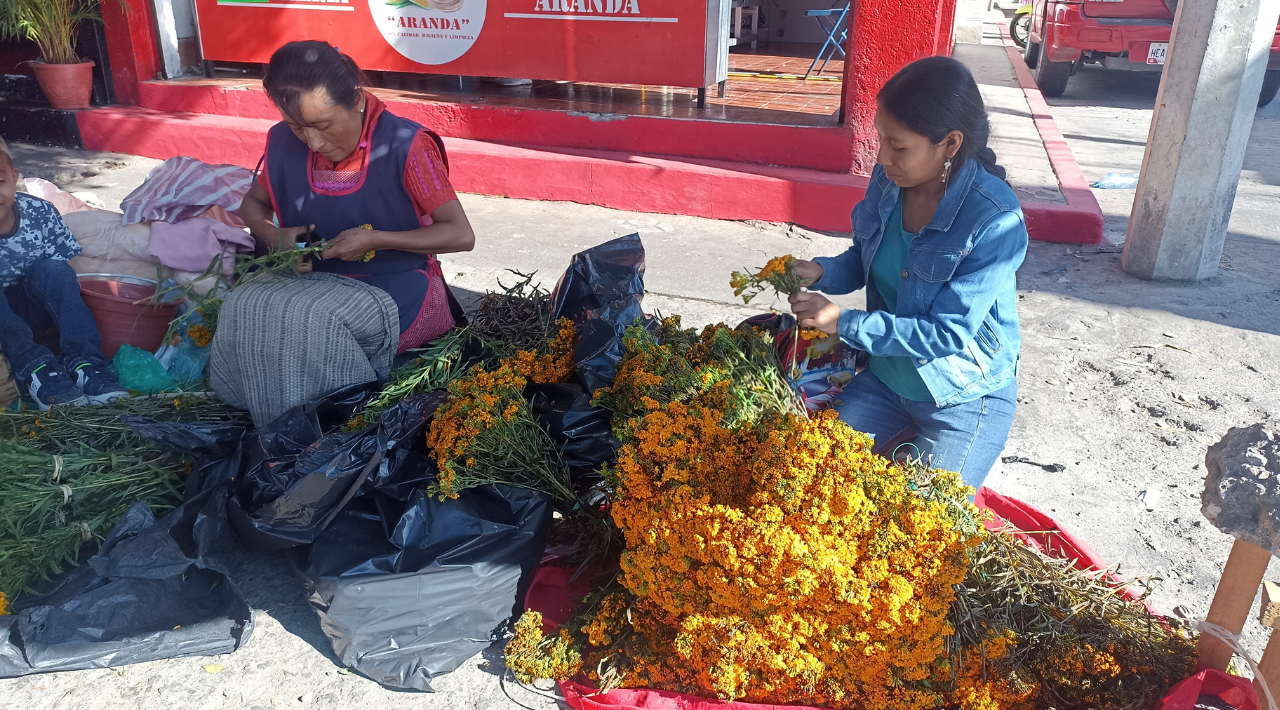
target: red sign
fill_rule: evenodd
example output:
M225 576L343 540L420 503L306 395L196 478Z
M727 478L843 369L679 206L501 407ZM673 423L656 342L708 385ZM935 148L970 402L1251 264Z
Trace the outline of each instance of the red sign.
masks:
M354 59L363 69L439 74L702 87L724 80L727 69L728 0L196 0L203 57L212 61L266 63L279 45L296 40L326 40Z

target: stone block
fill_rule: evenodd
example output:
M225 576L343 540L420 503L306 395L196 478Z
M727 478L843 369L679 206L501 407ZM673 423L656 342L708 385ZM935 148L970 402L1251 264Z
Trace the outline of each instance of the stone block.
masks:
M1207 472L1205 488L1202 494L1202 514L1223 533L1259 546L1275 555L1280 553L1280 422L1268 422L1245 428L1232 428L1220 441L1209 448L1205 461Z

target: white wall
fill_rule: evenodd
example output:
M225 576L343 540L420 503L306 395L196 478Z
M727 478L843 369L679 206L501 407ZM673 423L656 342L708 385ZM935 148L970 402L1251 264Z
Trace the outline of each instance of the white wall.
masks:
M185 39L197 37L194 3L193 0L173 0L172 5L175 23L176 34L178 39Z
M770 40L774 42L803 42L820 43L826 41L826 36L818 26L816 19L805 15L805 10L838 7L844 6L844 0L764 0L770 19ZM779 37L777 33L778 28L784 30L783 36ZM873 2L875 0L863 0Z

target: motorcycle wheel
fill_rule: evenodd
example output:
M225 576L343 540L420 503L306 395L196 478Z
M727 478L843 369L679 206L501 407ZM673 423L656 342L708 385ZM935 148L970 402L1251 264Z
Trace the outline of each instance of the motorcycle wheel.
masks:
M1029 38L1032 15L1028 12L1020 15L1016 15L1010 22L1009 30L1012 39L1019 48L1026 48Z

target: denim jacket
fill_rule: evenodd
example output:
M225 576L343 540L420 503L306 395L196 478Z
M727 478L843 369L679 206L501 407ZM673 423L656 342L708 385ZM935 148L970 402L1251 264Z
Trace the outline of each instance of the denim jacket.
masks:
M939 408L975 400L1009 385L1016 376L1021 352L1017 310L1016 273L1026 254L1028 236L1017 198L1009 186L970 159L957 170L932 219L910 245L897 298L897 313L891 313L870 279L870 268L901 190L877 165L864 198L852 212L853 246L841 256L814 259L825 269L822 278L810 288L830 294L845 294L866 287L867 311L843 310L838 331L843 341L874 356L910 356Z

